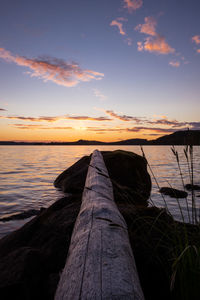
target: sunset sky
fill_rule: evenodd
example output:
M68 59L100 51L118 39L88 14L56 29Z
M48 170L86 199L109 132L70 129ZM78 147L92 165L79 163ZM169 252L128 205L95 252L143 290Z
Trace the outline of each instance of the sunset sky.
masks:
M75 141L79 139L114 141L133 138L155 139L160 136L188 128L200 130L200 0L194 0L76 0L17 0L1 0L0 21L0 141Z

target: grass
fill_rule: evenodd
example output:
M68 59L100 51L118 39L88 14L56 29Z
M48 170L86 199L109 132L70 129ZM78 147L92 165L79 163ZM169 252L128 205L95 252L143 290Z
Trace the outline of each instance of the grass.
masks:
M183 150L186 161L188 173L192 189L191 190L191 210L190 207L188 198L185 198L185 202L187 217L190 224L185 223L185 218L178 198L176 199L179 209L182 223L178 222L174 220L172 225L173 229L167 230L162 234L158 220L163 214L159 214L150 227L148 234L151 234L152 230L157 231L161 235L160 240L161 244L165 240L169 242L162 244L166 247L170 249L163 250L170 253L171 258L168 265L169 267L168 273L171 295L171 299L189 300L190 299L195 300L200 298L200 288L199 284L200 280L200 243L199 239L200 235L200 222L199 215L196 203L195 193L193 188L194 182L194 152L193 145L187 145ZM176 160L180 177L184 191L185 191L184 175L182 171L179 153L173 145L171 150ZM158 188L161 189L151 167L148 162L149 170ZM168 214L171 216L164 195L161 195L163 199L165 208ZM141 147L143 157L146 158L143 148ZM159 246L159 242L155 244L155 251ZM165 226L167 227L170 225L166 223ZM170 187L172 187L170 183L168 183Z

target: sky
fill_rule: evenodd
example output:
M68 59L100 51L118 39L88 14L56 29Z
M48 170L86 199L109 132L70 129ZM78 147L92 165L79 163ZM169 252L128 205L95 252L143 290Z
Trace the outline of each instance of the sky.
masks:
M17 0L1 0L0 21L0 141L75 141L81 139L105 141L116 141L135 138L152 139L187 128L200 130L200 1L196 0L84 0Z

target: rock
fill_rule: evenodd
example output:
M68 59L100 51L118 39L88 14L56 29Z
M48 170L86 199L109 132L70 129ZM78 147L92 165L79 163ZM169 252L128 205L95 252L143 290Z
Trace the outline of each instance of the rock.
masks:
M37 215L42 212L45 208L41 207L43 208L40 208L40 210L31 209L31 210L24 211L21 213L14 214L9 216L9 217L0 218L0 222L7 222L13 220L20 220L32 217L32 216Z
M2 259L0 261L0 276L1 278L0 283L1 299L37 299L42 299L42 297L45 297L45 288L43 285L43 280L46 276L46 267L44 263L44 258L41 254L39 250L36 250L29 247L19 247L19 248L11 252Z
M193 190L200 190L200 185L198 185L192 184L194 185L190 184L186 184L185 187L186 189L190 191Z
M147 201L150 195L151 189L151 180L150 176L147 171L147 164L146 159L132 152L125 151L119 150L114 151L104 151L102 152L105 163L109 174L113 184L115 202L119 202L123 201L127 203L131 202L138 205L147 205ZM85 156L57 177L54 183L55 187L62 189L63 192L70 193L82 193L85 183L87 172L88 167L90 160L90 156Z
M53 300L55 291L59 278L59 274L64 266L70 242L71 235L76 218L80 208L81 198L78 199L71 196L70 197L61 199L57 201L19 229L6 236L0 240L0 298L5 300L18 299L35 299L42 300L44 299Z
M167 195L173 198L186 198L188 195L188 193L184 191L178 190L173 188L167 187L163 187L161 188L160 188L159 192L165 195Z

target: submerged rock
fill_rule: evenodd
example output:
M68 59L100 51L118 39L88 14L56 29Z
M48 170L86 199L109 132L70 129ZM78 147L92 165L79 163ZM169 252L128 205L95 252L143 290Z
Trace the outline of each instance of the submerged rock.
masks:
M187 192L172 188L168 187L164 187L160 188L159 192L165 195L167 195L173 198L185 198L189 195L188 194Z
M14 220L20 220L32 217L32 216L37 215L46 208L41 207L43 208L40 208L40 210L31 209L26 211L24 211L20 213L13 214L7 217L0 218L0 222L6 222Z
M185 187L186 189L190 191L193 190L200 190L200 185L198 185L192 184L194 185L190 184L186 184Z
M151 189L151 180L150 176L147 171L147 163L146 159L132 152L125 151L119 150L114 151L101 151L112 182L114 191L114 197L116 202L120 202L122 201L127 203L131 202L138 205L147 205L147 201L150 195ZM59 175L56 179L54 183L55 187L62 189L63 192L70 193L82 193L85 183L88 167L90 160L91 156L85 156L69 168Z

